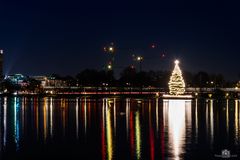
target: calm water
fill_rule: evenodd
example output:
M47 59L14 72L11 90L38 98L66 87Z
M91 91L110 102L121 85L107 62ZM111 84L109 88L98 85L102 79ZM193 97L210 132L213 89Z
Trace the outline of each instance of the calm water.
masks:
M76 98L72 99L66 98L34 98L2 97L0 100L0 153L1 159L29 159L40 158L44 159L48 158L79 159L215 159L217 155L222 155L222 150L227 149L232 155L240 157L240 133L239 100L226 100L218 101L209 99L188 101L155 99L113 98L93 99L95 98Z

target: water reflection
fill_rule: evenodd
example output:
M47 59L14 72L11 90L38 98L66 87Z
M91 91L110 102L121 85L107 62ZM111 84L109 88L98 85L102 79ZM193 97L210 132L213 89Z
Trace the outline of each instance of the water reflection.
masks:
M53 135L53 99L51 96L50 101L50 112L49 110L50 114L50 136L52 139Z
M129 123L130 109L130 100L131 99L127 98L125 104L126 102L126 132L127 138L128 140L129 130Z
M16 150L19 150L20 136L20 113L21 115L20 109L19 98L15 97L14 98L14 134L16 146Z
M170 153L172 154L173 158L177 160L180 159L182 154L185 153L184 146L185 148L186 138L186 130L187 126L191 127L191 101L179 100L164 100L164 106L163 104L164 110L164 120L165 124L164 128L168 128L169 148ZM187 135L188 137L192 135Z
M149 133L150 137L149 135L150 147L150 159L153 160L155 159L155 149L154 138L154 134L152 122L152 115L151 115L152 113L151 108L152 110L150 99L149 101L149 105L148 103L149 107L149 113L148 111L149 115Z
M156 106L155 104L156 108L156 134L158 137L159 129L159 107L158 109L159 105L158 107L159 103L159 99L157 97L156 99Z
M226 127L227 137L229 134L229 101L227 98L226 103Z
M75 110L76 114L75 113L76 119L75 117L76 121L75 119L76 123L76 138L79 139L79 100L80 99L76 98L76 107L75 108L76 112Z
M126 121L127 124L126 129L128 125L129 127L129 131L127 131L127 138L129 133L130 149L131 155L131 159L141 159L142 153L142 135L141 122L140 118L141 114L140 110L142 107L142 105L139 101L137 104L134 109L130 109L130 102L128 101L126 101L126 116L129 117Z
M33 115L33 118L32 118L34 121L34 128L37 139L39 138L39 113L38 102L37 98L34 98L33 101L33 109L34 107L33 112L35 112L31 115Z
M48 125L48 99L46 98L44 98L43 114L43 128L44 142L46 142L47 135Z
M237 145L239 142L239 100L236 99L235 102L235 118L234 116L235 120L235 144Z
M214 133L214 121L213 106L213 100L210 100L210 134L211 140L210 140L212 145L213 145Z
M37 97L30 98L20 97L4 97L0 99L1 103L0 114L0 148L1 154L6 152L27 154L28 148L34 148L37 153L42 154L41 147L46 148L45 154L53 148L64 148L61 150L56 149L57 154L61 155L63 150L67 154L77 155L82 158L87 155L97 159L128 159L183 159L187 157L193 158L192 152L198 151L193 159L207 151L209 153L215 152L215 146L221 144L224 148L232 144L234 149L239 143L239 129L240 124L239 109L239 100L225 99L222 103L212 99L204 100L196 99L192 101L178 100L147 99L123 98L105 98L91 99L87 97L83 97L68 99L64 98L48 97L41 98ZM204 146L204 152L200 149Z
M195 136L196 134L195 139L196 143L198 143L198 99L195 99Z
M112 117L111 112L112 114L112 109L111 104L110 106L111 100L109 99L103 99L102 114L102 148L102 157L103 159L107 159L109 160L113 159L113 140L112 121Z
M3 112L3 116L4 120L3 121L3 125L4 129L2 130L4 130L3 135L3 146L5 147L6 146L6 142L7 130L7 97L4 97Z
M88 125L87 120L87 101L86 96L83 101L83 108L82 112L83 110L83 115L84 129L85 137L87 133L87 123Z

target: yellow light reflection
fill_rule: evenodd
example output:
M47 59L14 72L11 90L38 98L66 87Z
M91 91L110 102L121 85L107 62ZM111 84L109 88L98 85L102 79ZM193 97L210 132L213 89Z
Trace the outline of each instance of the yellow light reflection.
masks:
M239 124L238 126L239 122L239 117L238 104L238 100L235 100L235 143L238 144L239 136Z
M113 139L112 135L111 116L111 109L112 108L108 107L108 103L106 103L106 125L107 141L107 155L109 156L107 156L109 160L112 160L113 158Z
M141 159L141 134L140 119L140 115L138 110L135 114L135 128L136 144L136 155L137 159Z
M34 117L36 129L36 134L37 140L39 137L39 113L38 106L38 102L37 98L34 98Z
M50 101L50 135L52 138L53 134L53 100L51 96Z
M226 128L227 134L228 136L229 128L229 101L227 98L226 103Z
M62 123L62 127L63 125L62 130L63 128L62 132L63 136L65 136L65 132L66 122L66 99L61 99L61 109Z
M48 122L48 100L45 96L44 100L43 113L43 129L44 137L44 141L46 141L47 136L47 132L48 126L47 128Z

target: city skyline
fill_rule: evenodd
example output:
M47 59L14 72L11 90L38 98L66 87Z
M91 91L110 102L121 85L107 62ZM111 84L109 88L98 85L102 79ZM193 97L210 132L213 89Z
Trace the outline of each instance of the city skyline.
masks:
M218 4L213 3L195 5L190 3L181 4L176 1L171 2L160 2L146 7L142 4L135 5L130 3L129 6L121 4L112 6L109 4L86 3L74 2L73 3L60 1L44 2L38 4L29 1L19 2L1 2L2 7L0 17L2 24L0 27L1 33L0 44L0 48L4 50L4 74L21 73L28 75L42 75L56 73L63 75L75 75L86 68L103 69L107 62L108 57L103 48L113 42L116 47L115 70L121 70L132 63L132 54L144 56L143 66L143 70L172 70L172 61L177 58L181 60L182 70L193 72L204 71L211 73L222 73L226 79L235 80L239 79L239 71L236 69L240 67L238 63L240 49L238 46L240 33L239 28L240 24L237 20L239 13L233 6L235 4Z

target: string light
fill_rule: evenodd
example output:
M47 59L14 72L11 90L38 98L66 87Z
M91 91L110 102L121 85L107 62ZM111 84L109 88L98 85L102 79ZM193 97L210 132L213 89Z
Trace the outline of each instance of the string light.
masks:
M168 83L171 96L172 95L180 95L184 94L185 90L185 83L183 78L182 73L178 64L179 64L179 62L177 59L175 62L175 66L171 76L170 79L169 83Z

